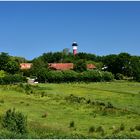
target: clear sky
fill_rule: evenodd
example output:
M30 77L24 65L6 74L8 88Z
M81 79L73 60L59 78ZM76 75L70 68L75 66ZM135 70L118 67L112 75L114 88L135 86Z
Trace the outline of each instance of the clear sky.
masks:
M65 48L70 48L71 52L72 50L71 44L74 40L79 44L78 52L82 52L93 53L97 55L117 54L121 52L127 52L133 55L140 55L140 1L134 2L117 2L113 1L111 2L91 1L87 2L82 1L77 2L75 1L67 2L69 1L53 2L46 1L40 2L20 2L4 2L0 1L0 52L6 52L11 55L24 57L28 59L32 59L40 55L45 52L51 52L61 51Z

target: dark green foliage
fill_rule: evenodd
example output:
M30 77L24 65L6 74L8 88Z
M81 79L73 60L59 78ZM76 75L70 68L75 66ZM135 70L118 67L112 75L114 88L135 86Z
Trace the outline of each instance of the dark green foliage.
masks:
M80 78L81 81L93 82L97 82L102 81L102 72L101 71L93 70L88 70L90 71L85 71L81 73Z
M56 83L69 82L76 82L80 81L89 82L107 81L112 81L114 77L113 76L110 72L104 72L96 70L93 70L85 71L81 73L76 72L71 70L67 71L52 71L46 72L45 76L44 81L52 83ZM42 72L40 75L41 75L44 73Z
M48 115L48 113L44 113L42 116L42 118L46 118Z
M107 70L113 73L114 74L120 73L124 75L128 75L127 76L131 75L131 71L130 62L131 57L130 54L126 53L121 53L118 55L108 55L103 58L103 61L106 66L107 66Z
M27 118L20 112L16 112L15 109L11 110L10 108L9 110L7 110L2 119L2 125L3 127L8 129L9 130L17 133L21 133L22 134L27 133Z
M2 98L0 101L0 104L4 104L4 100Z
M140 57L134 56L131 58L132 74L132 75L134 79L135 80L139 82L140 82Z
M78 72L82 72L87 70L87 66L85 60L81 59L77 61L76 61L74 65L74 70Z
M22 82L26 82L26 80L27 82L26 77L24 77L18 74L14 74L16 75L6 75L5 77L1 77L0 80L0 84L4 85L9 84L14 84Z
M130 130L132 133L135 129L131 127L130 126Z
M104 128L101 126L100 126L96 128L96 132L98 132L102 134L103 136L104 134Z
M136 125L135 128L136 130L140 131L140 125Z
M17 73L20 69L19 64L15 61L11 60L13 61L8 61L7 65L6 63L6 68L7 70L6 71L11 74L13 74Z
M114 107L111 102L108 102L106 106L106 108L114 108Z
M118 72L115 76L115 79L118 80L123 80L124 78L123 74L119 73Z
M123 131L125 128L125 126L122 122L120 126L120 131Z
M106 72L102 72L102 77L103 81L113 81L114 77L114 75L110 72L104 71Z
M93 133L95 131L95 127L94 126L90 126L92 127L89 127L89 133Z
M44 97L45 96L45 92L41 92L41 97Z
M11 57L7 54L9 53L6 53L2 52L1 54L0 52L0 70L8 71L7 70L7 66L5 65L9 62L10 58Z
M91 102L90 98L88 101L87 99L87 104L90 104Z
M72 94L70 95L66 97L65 96L65 100L66 100L71 103L82 103L86 102L86 99L83 97L78 97Z
M17 133L10 131L6 130L4 131L0 131L0 139L26 139L30 138L30 135L29 137L27 133L24 134L18 133Z
M76 72L72 70L67 70L69 71L63 71L63 75L64 79L63 77L64 82L73 82L78 81L78 76L80 75Z
M71 121L69 125L70 129L71 128L75 127L75 125L74 121Z
M47 73L46 80L47 78L47 82L58 83L63 82L64 78L63 80L64 77L62 71L50 71Z

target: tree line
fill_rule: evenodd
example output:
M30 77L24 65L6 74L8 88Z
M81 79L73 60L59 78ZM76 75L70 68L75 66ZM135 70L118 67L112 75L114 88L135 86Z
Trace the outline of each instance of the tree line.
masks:
M19 57L11 56L7 53L2 52L1 54L0 52L0 77L4 77L6 75L13 75L17 74L23 76L35 76L39 79L41 78L44 73L44 78L47 72L53 71L48 68L48 63L73 63L74 67L73 71L78 73L82 73L86 71L88 71L86 65L87 64L94 64L96 67L96 71L102 72L103 71L111 72L114 76L116 79L120 79L124 77L124 76L132 79L138 81L140 81L140 56L134 56L127 53L113 54L108 55L104 56L98 56L94 54L81 52L74 56L72 53L67 53L63 51L64 52L52 52L44 53L38 57L34 58L34 59L29 61L22 57ZM24 63L25 62L29 63L27 62L33 63L33 65L31 69L27 70L21 70L20 67L20 63Z

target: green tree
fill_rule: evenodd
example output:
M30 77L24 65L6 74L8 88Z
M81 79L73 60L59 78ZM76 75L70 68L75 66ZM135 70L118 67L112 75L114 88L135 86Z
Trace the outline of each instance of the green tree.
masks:
M2 125L3 127L8 129L9 130L17 133L21 133L22 134L27 133L27 117L26 117L20 112L16 112L15 109L11 110L10 108L9 111L8 109L2 118Z
M9 57L8 53L6 53L2 52L1 54L0 52L0 70L8 71L7 70L7 66L6 65L10 59L10 55Z
M11 74L13 74L17 73L20 69L19 64L15 61L8 61L5 67L6 67L6 71Z
M140 57L135 56L134 55L131 59L132 74L132 75L134 79L135 80L140 82Z
M131 61L130 63L131 57L131 55L127 53L120 53L117 57L115 64L116 65L116 69L117 73L121 73L126 76L131 76L132 73L130 72L132 72L131 67L131 63L130 65Z
M131 59L131 55L127 53L120 53L119 55L115 55L115 54L108 55L103 57L103 61L104 65L108 68L105 70L112 72L114 74L120 73L126 76L131 76L132 73L130 61Z
M33 61L33 64L31 69L32 73L36 75L38 72L39 71L41 70L39 69L44 69L48 70L48 65L47 60L45 63L44 60L43 61L42 57L37 57L39 58L35 58Z
M82 72L87 70L87 68L86 61L82 59L81 59L77 61L76 61L74 65L74 70L78 72Z
M104 66L108 68L106 70L111 72L115 74L118 73L116 67L117 67L116 63L117 55L113 54L109 54L111 55L104 56L103 59Z

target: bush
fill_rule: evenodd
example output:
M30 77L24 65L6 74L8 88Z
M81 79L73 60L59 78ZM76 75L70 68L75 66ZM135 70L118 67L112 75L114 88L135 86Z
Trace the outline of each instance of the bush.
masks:
M102 72L95 70L87 70L89 71L85 71L81 73L80 77L80 81L94 82L97 82L102 81Z
M37 75L38 81L41 82L57 83L66 82L76 82L80 81L81 83L81 81L88 82L93 82L108 81L112 81L114 77L112 73L108 72L105 72L97 70L89 70L78 73L78 72L72 70L64 71L48 71L50 72L43 70L42 72L41 69L39 73L37 73Z
M78 80L78 73L74 71L70 70L68 71L63 71L63 78L64 82L73 82Z
M136 130L140 131L140 125L136 125L135 128Z
M102 72L102 75L103 81L112 81L114 79L114 75L110 72L104 71L106 72Z
M100 132L103 136L104 134L104 130L102 126L98 126L100 127L97 127L96 132Z
M0 84L4 85L9 84L14 84L22 82L26 82L27 81L26 78L18 74L14 74L16 75L7 75L3 77L0 78Z
M15 109L11 110L10 108L9 111L8 109L2 118L2 125L5 129L6 128L10 131L11 131L22 134L27 133L27 119L23 114L19 112L15 112Z
M71 128L75 126L75 125L74 121L71 121L69 127Z
M108 102L106 106L106 108L114 108L114 107L111 102Z
M93 126L92 125L89 129L89 133L91 133L95 131L95 127Z
M124 75L120 73L118 73L115 75L115 79L118 80L123 80L124 79Z
M6 72L4 70L0 70L0 78L3 77L7 76L6 75Z
M4 104L4 100L2 99L1 98L0 103Z
M130 130L132 133L135 129L131 127L130 126Z
M60 71L49 71L46 76L46 80L51 83L58 83L63 82L63 73Z
M120 131L123 131L125 129L125 125L122 123L120 126Z

